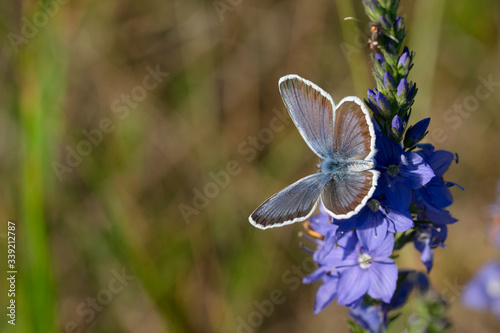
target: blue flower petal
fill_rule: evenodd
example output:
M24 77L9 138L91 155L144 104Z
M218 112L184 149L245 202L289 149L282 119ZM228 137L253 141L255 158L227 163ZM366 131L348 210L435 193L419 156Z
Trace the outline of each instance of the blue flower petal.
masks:
M327 267L323 266L321 266L314 271L308 275L303 277L302 282L303 284L307 284L315 282L322 278L327 272Z
M388 228L389 232L393 232L393 233L406 231L414 226L414 223L410 212L408 208L401 211L393 207L387 206L389 210L389 214L385 215L388 222Z
M356 230L359 239L366 249L370 251L375 249L381 245L384 241L386 237L388 230L388 225L384 215L382 212L377 212L370 214L366 214L363 223L358 226Z
M433 266L433 251L430 244L430 239L425 239L421 240L418 240L414 242L415 247L421 254L420 258L422 262L425 266L426 266L428 274L430 272Z
M391 165L396 165L400 164L401 160L401 156L404 152L401 146L385 136L381 134L376 137L377 153L375 157L378 166L383 166L387 167Z
M410 127L406 133L404 141L405 147L409 148L414 146L422 139L426 132L430 122L430 118L424 118L418 122L414 125Z
M403 161L404 167L400 167L400 176L408 180L412 189L416 189L421 187L428 183L435 175L432 169L424 160L419 154L413 152L409 152L404 154Z
M396 135L400 135L402 133L403 129L403 122L401 118L397 115L393 117L391 125L392 126L392 130Z
M378 247L374 250L369 253L372 256L373 260L384 261L382 260L386 259L392 254L394 246L394 234L390 233L388 233L384 240L384 242Z
M349 258L355 248L357 244L358 240L354 232L350 232L340 239L338 239L333 235L325 239L325 246L314 254L321 253L316 257L313 258L317 263L322 264L329 265L330 267L348 265L356 263L355 259Z
M385 59L382 53L378 53L378 52L374 54L375 59L381 64L379 65L383 65L385 61ZM371 90L370 88L369 90Z
M443 150L439 150L432 153L427 159L426 157L426 162L431 166L434 172L437 177L443 177L444 174L448 169L455 158L454 154L448 151Z
M426 202L420 193L420 191L414 191L414 201L419 207L423 209L423 214L431 221L436 224L441 225L451 224L457 222L458 220L452 217L449 211L442 209L434 207L431 203Z
M408 183L404 178L400 177L396 177L388 183L385 193L387 198L392 204L397 209L402 211L408 208L411 201L411 190Z
M400 66L407 66L409 62L410 58L409 50L405 45L405 47L399 59L398 64Z
M399 82L397 88L397 95L401 97L406 96L408 89L408 84L406 78L402 78Z
M377 333L384 332L386 328L386 312L381 305L362 305L358 307L350 310L349 315L365 330L371 333Z
M413 290L415 288L422 292L428 291L430 284L426 274L422 272L399 270L399 279L396 290L394 294L388 307L392 310L404 306L410 294Z
M390 263L386 262L378 262L374 261L367 271L370 277L370 285L368 291L369 296L375 299L379 299L386 303L390 303L392 297L396 288L397 281L398 275L398 270L396 265L394 262Z
M327 276L324 280L322 285L318 289L316 296L314 308L314 313L317 314L323 310L328 304L330 304L337 295L338 280L338 276Z
M359 267L358 264L343 271L340 276L338 286L338 290L337 301L339 305L348 305L353 303L363 297L368 290L370 284L370 280L369 275L366 270Z

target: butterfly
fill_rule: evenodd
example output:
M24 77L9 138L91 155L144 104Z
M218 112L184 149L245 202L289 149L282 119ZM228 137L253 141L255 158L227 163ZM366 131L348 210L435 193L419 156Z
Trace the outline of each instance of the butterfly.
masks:
M346 97L336 106L330 95L315 84L297 75L286 75L279 80L279 90L284 103L295 125L311 150L319 157L318 172L303 178L272 196L259 206L249 217L250 223L260 229L278 227L305 220L313 213L320 199L327 213L336 219L346 219L355 215L364 207L375 191L379 174L375 167L373 159L376 153L374 127L367 109L363 102L357 97L352 96Z

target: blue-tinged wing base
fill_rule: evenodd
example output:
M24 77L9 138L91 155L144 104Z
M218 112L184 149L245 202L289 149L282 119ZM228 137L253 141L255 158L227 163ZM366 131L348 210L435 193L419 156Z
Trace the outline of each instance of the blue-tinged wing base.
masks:
M263 203L250 215L249 220L251 224L258 228L263 229L282 226L307 219L315 210L321 192L330 179L330 175L322 173L317 173L303 178L279 192L275 194Z

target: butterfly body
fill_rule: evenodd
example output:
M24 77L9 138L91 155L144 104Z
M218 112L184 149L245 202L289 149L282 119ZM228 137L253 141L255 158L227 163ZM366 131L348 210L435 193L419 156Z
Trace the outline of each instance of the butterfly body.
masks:
M374 170L375 140L374 128L367 109L359 98L351 96L345 98L336 106L329 94L313 83L296 75L286 75L279 80L279 87L282 98L294 123L307 144L321 160L318 166L319 172L303 178L272 196L258 207L249 217L249 221L255 226L262 229L282 226L307 219L313 213L319 200L331 216L337 219L346 219L358 213L365 205L374 192L378 177L378 172Z
M323 160L318 165L318 169L322 172L328 174L334 174L354 172L358 172L373 169L375 163L368 161L352 161L340 158L331 158L329 157Z

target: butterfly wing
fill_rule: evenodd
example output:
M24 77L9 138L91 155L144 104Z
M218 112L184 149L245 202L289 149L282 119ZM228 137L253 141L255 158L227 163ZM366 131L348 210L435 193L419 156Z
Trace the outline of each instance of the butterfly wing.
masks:
M333 144L333 112L335 105L329 94L315 84L296 75L289 75L282 77L279 81L279 87L280 93L292 119L302 136L310 148L320 157L324 159L332 154Z
M263 203L250 215L249 220L251 224L258 228L263 229L285 225L305 220L312 214L316 207L321 192L330 179L330 175L322 173L316 173L316 174L305 177L272 196Z
M357 214L365 205L374 192L379 174L377 170L364 170L366 171L340 173L332 174L321 195L321 199L324 206L328 213L337 219L347 219Z
M333 131L334 149L336 156L346 160L372 160L376 153L375 146L375 134L374 127L367 109L363 102L359 98L351 96L343 99L335 110L335 118Z

